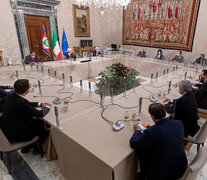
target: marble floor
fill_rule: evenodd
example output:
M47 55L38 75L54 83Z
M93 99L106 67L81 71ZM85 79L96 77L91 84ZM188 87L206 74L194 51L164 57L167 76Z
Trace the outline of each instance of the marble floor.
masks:
M19 150L18 152L23 159L31 169L31 173L33 171L37 178L28 178L31 180L63 180L65 179L61 173L57 160L53 161L47 161L46 158L42 158L38 155L33 155L32 152L26 153L28 154L22 154ZM21 178L18 179L17 176L12 175L9 175L6 167L2 161L0 161L0 180L25 180ZM186 151L186 153L190 164L196 153L196 145L193 145L189 151ZM206 180L207 178L207 162L204 167L201 170L196 180ZM21 169L18 169L19 172L21 175ZM207 140L205 143L205 146L207 146ZM18 166L18 163L15 164ZM22 169L22 171L24 171L24 169Z

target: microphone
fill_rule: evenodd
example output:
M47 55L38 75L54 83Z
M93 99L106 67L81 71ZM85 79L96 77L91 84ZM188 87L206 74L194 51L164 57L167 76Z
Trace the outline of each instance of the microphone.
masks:
M165 68L163 71L163 78L165 75Z
M140 97L139 100L139 113L138 111L139 115L142 111L142 97Z
M153 79L153 73L151 73L151 82Z
M44 70L42 64L41 67L41 71L43 74Z
M65 83L65 76L63 72L62 74L63 86Z
M54 110L55 110L56 122L54 125L59 129L61 130L64 129L60 126L59 119L58 107L56 106L55 105Z
M56 71L54 71L54 77L56 77Z
M38 82L39 94L42 95L41 86L39 79Z
M50 75L50 69L48 69L48 75Z
M111 100L112 105L114 103L113 94L113 88L110 89L110 93L111 99L110 97Z
M88 82L89 92L89 96L93 95L92 94L91 87L91 82Z
M156 79L158 79L158 71L156 74Z
M40 66L36 65L36 69L37 71L39 67Z
M72 89L73 85L72 76L70 76L70 86Z
M100 94L100 107L103 108L104 108L103 103L103 95L101 91Z
M80 80L80 93L84 92L83 91L82 80Z
M184 80L186 80L187 76L187 72L185 72L184 78L185 76Z
M19 79L18 75L18 71L16 69L16 75L17 79Z
M171 89L171 81L169 81L168 91L168 95L170 93Z

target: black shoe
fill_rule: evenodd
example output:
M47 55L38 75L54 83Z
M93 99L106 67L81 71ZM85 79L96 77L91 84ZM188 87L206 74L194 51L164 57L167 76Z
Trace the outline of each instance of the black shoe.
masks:
M21 153L28 153L30 151L31 147L30 146L26 146L28 147L25 147L21 149Z

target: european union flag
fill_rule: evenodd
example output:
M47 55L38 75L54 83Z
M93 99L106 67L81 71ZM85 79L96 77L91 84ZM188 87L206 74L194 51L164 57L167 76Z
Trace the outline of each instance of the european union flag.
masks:
M64 56L65 54L67 51L67 50L69 47L67 39L64 28L63 30L62 41L62 48Z

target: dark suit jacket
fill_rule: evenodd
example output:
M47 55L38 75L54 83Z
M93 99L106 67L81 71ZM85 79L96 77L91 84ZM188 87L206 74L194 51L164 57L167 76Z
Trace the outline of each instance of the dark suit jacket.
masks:
M46 107L45 106L42 110L38 110L34 107L37 107L38 103L36 102L30 102L24 98L15 93L14 93L7 97L7 98L4 105L2 119L0 123L0 126L3 132L10 142L21 142L30 140L35 136L37 132L34 132L33 125L33 121L35 121L36 120L32 118L35 117L42 117L48 113L50 109Z
M180 178L183 174L187 166L187 159L184 150L183 138L184 132L183 126L180 121L172 120L168 118L164 118L159 121L154 125L150 127L142 133L138 130L136 130L130 140L130 144L131 148L135 149L138 155L141 170L143 171L147 178L147 180L174 180Z
M176 55L172 60L172 61L176 61L180 63L184 62L184 58L185 57L181 56Z
M76 55L75 57L74 53L69 54L68 52L65 53L66 59L70 59L71 58L75 60L76 59Z
M198 107L203 109L207 109L207 81L205 81L200 87L199 89L195 90L196 97L197 99Z
M183 122L185 135L183 136L187 137L189 135L194 136L200 128L197 122L198 118L199 119L198 115L197 104L196 99L193 93L189 92L188 92L175 101L175 106L174 119L179 120L180 120Z
M12 93L14 91L8 91L10 92L4 90L6 89L10 89L10 87L8 86L0 86L0 114L2 112L5 99L7 96L8 95Z
M205 59L201 59L201 57L197 58L193 63L194 64L199 64L203 66L206 66L207 64L207 59L203 58Z
M94 50L93 52L93 56L98 56L102 54L100 51L98 51ZM97 53L96 54L96 52L97 52Z
M37 56L34 57L34 59L30 56L32 55L27 55L29 56L26 56L25 60L25 64L29 64L33 62L36 63L37 63L41 62L40 58Z

